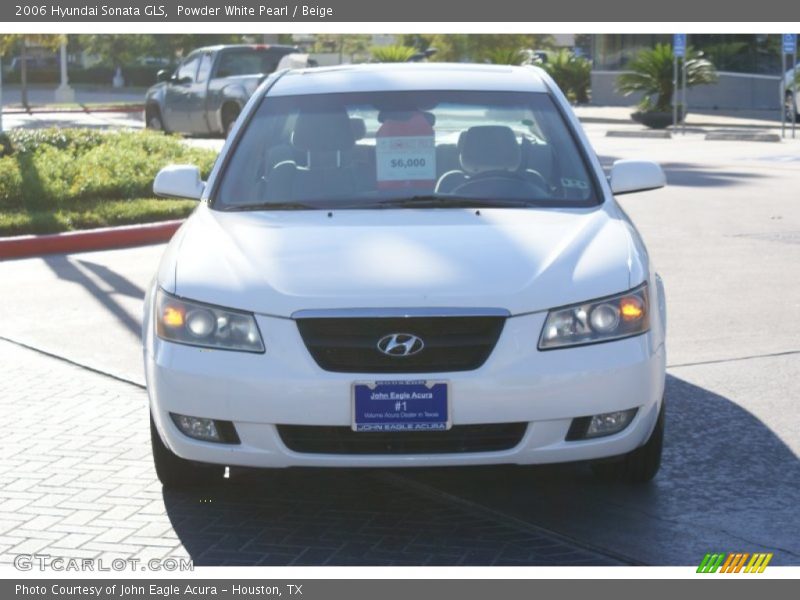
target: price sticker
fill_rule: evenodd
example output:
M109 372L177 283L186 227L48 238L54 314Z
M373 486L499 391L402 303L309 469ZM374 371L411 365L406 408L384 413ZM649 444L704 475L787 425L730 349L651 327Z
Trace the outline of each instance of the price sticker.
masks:
M382 182L409 182L409 185L433 182L436 178L436 153L434 135L424 136L386 136L376 138L376 153L377 181Z

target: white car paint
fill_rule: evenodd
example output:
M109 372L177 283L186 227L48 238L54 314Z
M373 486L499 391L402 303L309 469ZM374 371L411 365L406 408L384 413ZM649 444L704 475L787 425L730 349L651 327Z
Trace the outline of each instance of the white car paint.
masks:
M262 467L315 466L421 466L506 463L529 464L594 459L628 453L646 442L655 425L664 392L666 311L662 284L654 272L641 237L615 201L603 171L564 96L546 74L536 68L412 65L398 67L396 78L375 76L387 67L369 66L295 72L269 78L251 99L222 151L223 157L264 93L290 94L330 90L419 89L504 89L550 93L561 107L600 182L604 202L593 208L555 209L533 208L437 209L223 212L208 207L208 194L220 172L220 159L205 188L201 203L170 243L146 299L143 335L145 368L152 415L165 445L181 458L210 463ZM308 310L392 311L479 309L501 309L509 315L494 350L482 366L471 371L380 375L325 371L314 361L301 338L294 316ZM282 442L275 425L351 426L351 386L356 380L449 380L454 425L525 422L529 425L519 445L504 451L440 454L314 454L290 451ZM624 292L647 282L651 314L649 332L617 341L545 351L536 348L549 309ZM183 298L254 313L267 352L261 354L204 349L161 340L155 333L154 292L157 287ZM595 439L564 441L573 418L638 407L634 421L619 433ZM180 433L168 413L232 421L242 442L234 446L197 440Z

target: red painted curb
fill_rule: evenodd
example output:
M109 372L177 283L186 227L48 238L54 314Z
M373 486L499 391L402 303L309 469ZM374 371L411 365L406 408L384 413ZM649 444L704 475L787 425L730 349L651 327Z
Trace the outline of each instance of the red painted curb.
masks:
M0 238L0 259L19 258L58 253L71 253L152 244L168 241L183 222L182 219L157 223L114 227L47 235L34 235Z

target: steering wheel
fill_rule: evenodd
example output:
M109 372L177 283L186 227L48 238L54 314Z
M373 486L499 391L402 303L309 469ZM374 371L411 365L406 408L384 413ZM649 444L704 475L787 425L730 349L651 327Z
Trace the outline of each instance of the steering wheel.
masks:
M552 195L546 188L516 172L506 171L489 171L469 176L468 180L454 188L450 193L456 195L489 197L524 198L548 198Z

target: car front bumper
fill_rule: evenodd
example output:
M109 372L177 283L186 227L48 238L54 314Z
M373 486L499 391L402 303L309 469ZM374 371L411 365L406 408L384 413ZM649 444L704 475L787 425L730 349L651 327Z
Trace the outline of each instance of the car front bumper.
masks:
M477 370L453 373L375 374L325 372L314 361L305 346L294 320L257 315L267 352L261 354L209 350L171 343L146 334L145 363L151 411L164 443L178 456L194 461L252 467L328 466L333 467L378 467L548 463L585 460L619 455L635 449L647 440L655 424L664 389L665 353L660 327L643 335L617 341L559 350L538 351L536 347L546 312L509 317L495 348L486 362ZM317 425L351 427L351 393L353 381L446 379L450 384L452 425L465 425L522 422L529 424L520 442L506 451L415 454L322 454L291 451L283 442L275 425ZM639 408L634 420L622 431L606 437L575 441L564 440L574 418L633 408ZM242 443L234 445L200 441L185 436L174 424L168 413L232 421Z

